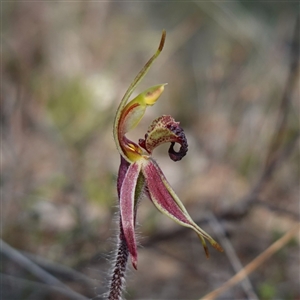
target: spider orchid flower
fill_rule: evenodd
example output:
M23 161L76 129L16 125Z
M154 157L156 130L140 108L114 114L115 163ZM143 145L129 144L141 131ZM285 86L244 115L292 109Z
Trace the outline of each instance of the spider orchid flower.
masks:
M126 133L136 127L142 118L148 106L153 106L164 90L165 84L159 84L148 89L140 94L132 100L128 102L128 100L136 86L145 75L156 58L163 49L166 33L163 31L160 44L157 50L137 76L125 94L120 104L115 117L114 126L114 137L117 148L121 156L121 162L118 175L117 186L119 199L121 228L131 257L133 267L137 270L137 248L135 236L135 222L136 218L138 201L143 193L147 195L158 210L179 224L191 228L196 232L200 239L204 248L207 258L208 256L208 249L206 245L205 238L209 241L213 247L222 252L222 249L218 243L195 223L190 216L182 203L172 188L158 165L152 157L153 150L158 146L164 143L171 143L169 150L169 156L174 161L179 161L185 156L188 150L188 145L184 132L177 122L170 116L164 115L154 120L149 127L144 139L140 139L138 144L130 140L126 137ZM174 149L174 143L180 144L180 149L177 153Z

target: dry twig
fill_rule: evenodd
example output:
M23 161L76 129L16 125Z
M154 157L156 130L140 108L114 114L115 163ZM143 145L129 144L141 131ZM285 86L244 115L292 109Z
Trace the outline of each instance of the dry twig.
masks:
M211 226L215 232L218 237L218 239L222 245L229 260L235 272L237 273L243 269L243 266L238 257L230 241L226 236L224 229L216 217L211 213L210 214L210 222ZM252 285L247 275L241 283L243 289L248 299L254 300L258 300L259 299L255 293Z
M274 254L288 243L291 238L299 232L300 227L300 223L293 227L279 239L253 260L240 271L219 288L201 298L207 300L212 300L243 280L256 269L264 263L268 259Z
M64 288L59 286L50 285L39 282L32 281L1 273L0 272L1 282L4 285L11 285L15 287L20 286L25 288L32 287L35 291L40 290L45 293L55 292L68 297L68 298L73 300L74 299L83 300L83 299L87 300L89 299L85 297L78 294L77 293L78 297Z
M55 263L37 255L35 255L28 253L22 252L22 254L26 256L26 257L49 273L66 281L79 282L83 284L88 288L94 288L95 286L95 282L90 278L82 273L75 270L71 268L61 264Z
M40 267L22 254L18 251L6 243L2 240L0 240L0 251L6 256L23 267L25 269L34 275L39 279L50 286L54 286L55 288L64 289L64 293L69 295L70 299L87 300L85 296L79 294L71 289L66 285Z

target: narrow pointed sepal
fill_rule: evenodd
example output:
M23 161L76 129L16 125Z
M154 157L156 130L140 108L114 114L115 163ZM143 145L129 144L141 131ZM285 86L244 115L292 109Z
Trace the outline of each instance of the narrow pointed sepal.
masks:
M126 150L126 145L123 143L128 140L123 139L126 132L135 127L139 122L143 116L145 109L146 105L153 105L162 93L164 89L164 84L152 87L144 92L134 99L132 100L131 105L128 101L133 92L137 86L148 72L151 66L163 49L166 37L166 32L167 31L163 30L160 42L157 50L154 54L148 61L137 75L126 91L117 110L114 121L113 132L115 142L119 153L123 156L126 161L131 162L136 160L139 155L133 155L129 156ZM139 107L142 101L142 107ZM130 152L132 152L130 148Z
M146 183L147 187L147 193L157 209L179 224L183 226L188 227L192 229L196 232L200 239L204 248L207 257L209 256L207 247L204 239L207 239L213 247L220 251L223 251L220 245L208 234L203 230L192 220L184 206L168 182L161 170L157 164L152 158L144 161L142 171L145 178Z
M206 258L209 258L210 255L209 254L208 248L205 240L202 235L198 234L199 239L200 239L206 255Z
M141 168L141 163L135 162L129 166L124 178L121 188L120 193L120 208L122 227L127 245L129 252L131 256L132 264L135 269L137 269L137 248L135 236L135 230L134 226L135 220L135 214L136 210L134 206L135 204L135 192L139 175Z

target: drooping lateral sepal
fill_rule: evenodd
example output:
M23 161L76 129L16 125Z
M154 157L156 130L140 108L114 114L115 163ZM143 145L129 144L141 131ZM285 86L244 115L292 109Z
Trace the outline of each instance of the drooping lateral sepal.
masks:
M139 145L144 148L147 152L151 154L154 149L161 144L171 142L171 145L169 149L169 154L170 158L174 161L178 161L182 159L186 154L188 150L188 146L186 138L183 129L179 125L180 123L175 121L172 117L167 115L164 115L156 119L155 119L149 127L144 139L139 139ZM180 148L177 153L174 149L174 144L176 143L180 144Z
M220 251L223 251L220 245L208 234L203 230L194 222L190 216L182 203L171 187L161 170L157 164L152 158L144 161L142 171L146 181L147 189L147 193L150 198L158 210L181 225L193 229L197 234L201 240L203 246L206 254L208 257L208 252L206 244L204 239L207 239L213 247Z
M135 162L129 166L124 178L121 188L120 193L120 208L122 227L127 245L129 252L131 256L132 263L134 268L137 269L137 249L135 237L135 229L134 231L135 223L135 199L137 182L139 177L141 168L141 163Z

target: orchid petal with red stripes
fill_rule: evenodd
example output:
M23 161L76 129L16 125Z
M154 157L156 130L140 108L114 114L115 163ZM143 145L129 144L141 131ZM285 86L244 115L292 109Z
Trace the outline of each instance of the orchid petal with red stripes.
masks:
M135 237L135 231L134 227L135 219L135 192L139 175L141 168L141 162L136 162L131 164L130 165L127 171L122 184L120 192L120 207L122 227L126 241L129 252L131 256L132 264L135 269L137 269L137 249Z
M193 229L198 235L201 240L202 244L208 257L208 252L204 238L208 240L214 248L220 251L223 251L220 245L208 234L203 230L194 222L190 216L182 203L168 182L161 170L157 164L152 158L145 160L144 159L142 171L145 178L146 184L148 188L148 193L152 201L157 209L181 225Z

